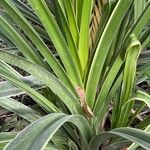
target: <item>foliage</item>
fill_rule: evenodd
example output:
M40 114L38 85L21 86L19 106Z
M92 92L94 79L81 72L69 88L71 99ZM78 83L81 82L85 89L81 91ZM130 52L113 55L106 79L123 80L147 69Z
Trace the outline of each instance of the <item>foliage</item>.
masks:
M149 68L144 66L148 61L144 56L147 51L140 52L147 47L149 43L150 1L146 0L71 0L28 0L26 5L19 0L1 0L0 32L1 37L9 46L8 48L0 49L0 76L7 81L0 82L0 106L18 115L27 123L27 127L20 131L14 132L0 132L0 147L6 150L49 149L75 150L78 149L88 150L109 149L119 149L127 147L131 150L135 149L139 146L150 150L150 134L146 131L149 131L149 119L145 118L137 122L136 125L139 129L134 128L137 117L141 110L146 107L150 107L150 96L142 90L136 90L137 80L135 82L137 62L139 67L137 71L148 78ZM35 105L30 107L16 100L12 96L20 95L24 93L28 95L35 101ZM24 77L16 68L22 69L25 73ZM146 63L140 65L145 59ZM141 58L138 60L139 54Z

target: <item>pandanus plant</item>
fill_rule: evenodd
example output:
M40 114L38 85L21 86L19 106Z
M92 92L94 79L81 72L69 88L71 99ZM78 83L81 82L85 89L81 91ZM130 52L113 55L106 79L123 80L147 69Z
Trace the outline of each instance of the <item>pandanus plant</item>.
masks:
M25 128L21 130L0 133L0 146L6 150L35 150L46 149L77 150L120 149L124 149L133 150L140 146L145 149L150 149L150 122L149 118L143 118L135 123L142 109L146 107L150 107L150 96L146 93L142 91L137 91L135 80L137 63L138 57L143 49L150 43L149 37L150 5L150 0L27 0L26 4L18 0L1 0L0 33L2 39L8 44L7 48L0 49L0 76L4 79L0 84L0 106L20 116L26 124ZM25 94L29 96L35 101L34 105L30 107L14 99L16 95ZM15 68L19 68L25 72L24 77L21 73L21 71Z

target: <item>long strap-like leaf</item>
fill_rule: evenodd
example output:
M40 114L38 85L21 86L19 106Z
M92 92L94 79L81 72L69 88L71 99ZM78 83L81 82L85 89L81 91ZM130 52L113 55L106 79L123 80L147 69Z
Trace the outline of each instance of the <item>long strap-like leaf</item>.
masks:
M30 122L32 122L40 118L40 116L37 112L25 105L19 102L18 101L11 98L3 98L1 99L0 97L0 106L12 112L13 112L23 118L29 121Z
M82 82L79 69L72 58L70 53L69 48L65 40L63 35L58 26L53 16L47 6L45 1L44 0L38 1L32 0L28 0L28 1L31 5L33 9L36 13L40 19L47 32L53 43L64 65L70 79L75 85L79 85L82 86Z
M75 43L73 39L73 37L71 33L72 33L70 28L69 27L69 23L68 25L67 19L58 1L56 1L58 0L54 1L55 8L56 18L59 25L60 23L60 28L64 34L70 50L71 55L79 69L79 70L82 75L82 70L80 61L77 49L77 45Z
M127 101L122 107L121 112L121 116L125 115L124 114L125 111L126 113L126 109L128 105L132 105L133 101L135 101L135 100L143 102L139 108L138 108L130 119L128 123L128 124L132 123L132 122L135 118L137 114L141 111L146 104L147 104L147 105L150 109L150 95L149 95L146 93L141 91L137 91L135 96Z
M15 5L20 11L21 12L23 13L25 17L35 23L36 23L36 25L42 26L42 25L37 16L34 14L32 9L27 5L23 2L19 0L14 0L12 1L16 4Z
M42 66L45 66L43 61L38 54L33 48L32 46L31 48L31 44L30 46L18 31L17 33L17 30L12 26L10 21L9 20L8 18L7 20L7 15L6 17L4 11L0 17L0 27L6 36L9 37L9 38L16 46L20 51L21 49L22 54L28 59Z
M82 15L81 17L82 12L83 2L83 0L76 0L78 1L75 0L76 6L76 16L79 30L80 32L81 21L81 19Z
M150 15L150 1L148 1L146 6L142 13L131 29L129 32L129 36L131 33L134 33L136 37L139 37L140 34L143 29L148 22L149 22L150 18L149 13Z
M21 95L19 94L23 94L26 92L21 90L15 86L9 81L2 81L4 82L0 82L0 98L8 98L14 96ZM31 87L36 90L44 88L45 86L43 83L36 78L32 76L27 76L19 79L22 80Z
M136 22L140 16L142 14L146 4L146 0L135 0L134 3L134 21Z
M42 55L43 55L47 62L53 70L55 73L63 83L69 87L73 92L73 88L69 79L67 76L67 75L56 59L54 57L48 48L37 33L33 27L29 23L18 9L16 8L11 0L4 0L0 1L1 6L10 14L14 17L13 18L19 25L22 29L27 35L33 43L38 49Z
M83 4L81 18L81 24L80 29L79 40L79 44L78 51L82 67L83 71L85 71L85 66L86 68L89 52L89 39L90 35L89 37L90 16L92 7L92 2L93 4L92 0L83 0Z
M72 36L74 40L75 45L78 46L79 35L79 31L77 23L75 16L74 9L73 11L73 6L71 0L65 0L63 3L65 9L65 13L68 20L68 22L71 32Z
M140 146L138 144L134 143L126 150L135 150ZM144 131L147 132L149 132L150 134L150 125L148 125Z
M95 99L95 95L97 90L97 87L100 76L101 75L103 66L109 50L112 42L117 31L120 25L122 20L131 4L133 0L121 0L119 1L118 1L108 21L102 34L96 50L91 67L89 74L87 85L86 96L86 98L90 107L92 107L94 103Z
M19 78L23 78L24 77L9 65L3 61L0 60L0 68L3 69L11 74L13 74L15 77L21 79Z
M125 65L124 73L122 86L120 100L119 105L119 109L120 111L124 103L126 103L131 95L133 87L136 71L137 60L139 55L141 51L141 45L139 41L138 41L134 35L131 35L131 44L128 49L126 56ZM122 115L120 115L120 119L117 120L119 120L118 127L123 126L127 123L128 119L128 117L130 113L132 106L132 104L129 104L126 108Z
M69 122L70 122L77 126L81 134L84 144L85 149L91 137L91 131L88 123L86 119L81 116L77 115L69 115L54 113L56 114L51 114L41 118L33 123L16 136L16 138L5 147L5 150L18 150L23 149L21 150L34 149L39 149L43 150L49 141L57 131L64 123Z
M3 142L8 142L14 138L17 134L17 132L1 132L0 135L0 143Z
M150 134L144 131L137 129L131 128L125 127L127 128L117 128L113 130L103 133L96 135L91 141L89 145L89 149L92 150L98 150L100 145L104 142L109 139L115 135L117 135L127 139L130 141L134 142L138 144L142 147L146 149L147 150L149 150L150 148Z
M43 108L47 111L50 112L58 112L58 109L47 99L42 95L33 89L28 85L21 80L17 78L11 74L9 73L5 70L0 69L0 76L1 76L6 79L11 81L12 83L20 88L24 91L30 96Z
M61 100L63 100L63 101L71 112L73 113L78 112L78 113L82 113L81 107L77 98L67 87L63 84L53 75L49 72L43 68L27 60L17 56L10 53L6 52L0 50L0 60L2 59L4 61L11 64L16 66L28 72L36 77L40 80L46 85L57 95L58 95ZM4 75L3 75L4 77L6 76ZM4 73L3 71L2 73Z

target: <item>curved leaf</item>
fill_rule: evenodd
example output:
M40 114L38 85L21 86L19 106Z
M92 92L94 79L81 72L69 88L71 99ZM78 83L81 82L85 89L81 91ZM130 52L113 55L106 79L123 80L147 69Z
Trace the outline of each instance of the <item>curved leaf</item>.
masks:
M73 58L79 69L81 74L82 74L82 71L81 64L77 50L77 46L76 46L72 36L71 31L69 27L69 25L67 21L67 19L64 14L59 2L58 1L54 1L56 16L57 21L63 33L65 34L66 40L70 49L70 53L71 53Z
M23 94L26 92L21 90L15 86L9 81L2 81L4 82L0 82L0 98L6 98L19 95L22 94ZM45 85L43 85L43 83L36 78L32 76L25 76L27 77L23 77L19 80L23 80L23 81L34 89L37 90L37 89L41 89L45 87Z
M68 115L55 113L43 117L36 121L26 128L20 133L16 136L16 138L5 147L5 150L18 150L23 149L21 150L34 149L39 149L43 150L49 141L52 137L63 124L67 122L71 122L77 126L84 140L83 142L85 142L85 147L86 147L88 142L89 142L91 135L91 131L88 122L82 116L76 115Z
M38 54L33 48L32 46L27 43L26 39L24 38L23 37L12 25L12 24L9 20L5 14L5 12L1 12L0 21L0 27L5 34L19 49L26 58L42 66L44 66L44 62L40 56Z
M99 134L94 137L93 138L90 143L89 145L89 149L92 150L98 150L100 145L104 142L111 138L112 137L118 135L116 136L120 136L138 144L142 147L146 149L147 150L149 150L150 148L150 134L144 131L137 129L126 127L122 128L117 128L113 130Z
M22 75L19 73L9 65L6 63L0 60L0 68L5 70L12 74L16 77L18 78L22 78Z
M70 80L64 70L53 55L52 54L51 52L43 41L33 27L26 19L20 11L15 7L14 3L10 0L2 0L4 1L0 1L0 5L8 12L19 25L26 34L37 48L38 48L39 52L42 54L49 65L62 82L66 85L74 92L74 89L72 84Z
M46 110L49 112L53 111L56 112L59 110L47 99L42 95L33 89L28 85L21 80L17 78L11 74L5 71L6 70L1 70L1 67L0 69L0 76L1 76L12 82L13 82L13 84L18 86L19 87L23 90L30 96L41 106Z
M132 143L127 140L121 140L123 141L115 142L103 148L103 150L122 150L120 149L127 146Z
M9 141L16 136L17 133L15 132L1 132L0 135L0 144L1 142L5 142Z
M141 91L137 91L136 95L132 98L130 99L122 106L121 113L124 114L124 112L125 112L128 105L132 105L132 104L135 100L144 102L140 105L140 106L135 112L130 119L128 123L128 125L131 124L134 119L138 113L142 110L146 103L147 105L150 109L150 95L149 95L146 93Z
M75 85L82 85L82 82L79 69L76 65L74 61L71 56L71 54L69 50L69 48L65 40L63 35L60 30L52 14L48 8L45 1L43 0L42 1L28 0L28 1L36 13L43 24L54 45L55 46L58 53L64 65L70 79Z
M10 111L15 113L16 114L29 121L30 122L32 122L40 118L40 116L37 112L25 105L19 102L18 101L11 98L5 98L1 99L0 97L0 106Z
M116 32L117 32L118 29L124 16L125 16L126 12L130 6L133 0L129 0L123 1L125 0L122 0L118 1L107 23L99 41L94 57L92 63L89 74L88 81L87 80L86 98L88 103L91 108L93 107L95 99L95 95L97 90L97 86L99 82L100 75L101 75L105 60L109 51L110 47Z
M138 146L139 148L139 145L134 143L126 150L136 150L137 148ZM150 125L148 125L146 129L143 131L149 132L150 135Z
M77 113L82 113L82 110L78 100L76 96L63 84L53 75L49 72L43 68L27 60L20 57L14 55L10 53L6 52L0 50L0 59L1 59L6 62L16 66L28 72L36 77L40 80L46 85L57 95L58 95L61 100L63 100L63 101L72 113L79 112ZM18 82L20 82L19 80Z
M94 110L94 114L97 118L97 124L101 124L103 118L105 114L111 100L112 99L106 99L109 93L111 88L115 82L116 78L124 71L123 64L126 60L127 61L124 53L126 53L126 55L130 55L128 57L130 56L130 58L128 58L128 63L131 68L131 72L130 76L128 73L128 78L129 78L125 85L128 87L124 87L124 91L121 93L127 94L127 90L131 90L132 86L133 85L129 85L132 84L135 75L134 73L133 75L133 70L135 74L135 66L137 57L136 55L139 55L141 49L140 48L140 44L135 37L131 36L130 37L130 43L127 49L120 54L118 56L115 60L114 63L110 67L101 87L100 91L96 100L95 104L93 108ZM125 68L126 74L124 72L124 76L127 75L129 68ZM132 67L131 65L131 59L134 66ZM121 85L118 85L118 89L119 87ZM132 52L133 54L132 56L131 54ZM126 99L121 98L124 100ZM130 50L130 54L127 53L129 53ZM132 73L132 77L131 75ZM123 84L122 86L124 86Z
M123 105L122 110L123 112L126 108L126 105L131 102L135 100L141 101L147 104L147 105L150 109L150 95L149 95L146 93L141 91L137 91L136 95L132 98L130 99Z
M123 83L122 83L120 99L119 103L119 107L118 111L121 111L121 109L124 103L126 103L131 95L135 78L136 72L137 60L141 51L141 45L139 41L138 41L134 35L133 33L131 36L131 46L130 44L126 55L125 64L123 79ZM127 124L129 115L131 111L133 103L128 104L130 105L126 105L126 108L124 112L120 114L118 113L119 114L118 125L117 127L124 126Z

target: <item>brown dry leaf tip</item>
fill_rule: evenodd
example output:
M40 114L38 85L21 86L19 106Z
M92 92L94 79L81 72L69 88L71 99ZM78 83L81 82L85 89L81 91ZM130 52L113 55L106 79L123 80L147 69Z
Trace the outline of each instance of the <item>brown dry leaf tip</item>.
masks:
M85 93L84 89L80 88L82 87L77 86L76 89L77 92L79 97L81 106L83 110L87 116L87 117L91 117L90 118L94 116L93 113L90 108L86 102Z

